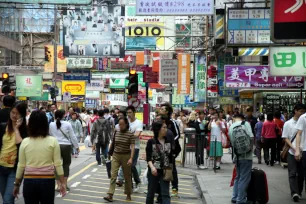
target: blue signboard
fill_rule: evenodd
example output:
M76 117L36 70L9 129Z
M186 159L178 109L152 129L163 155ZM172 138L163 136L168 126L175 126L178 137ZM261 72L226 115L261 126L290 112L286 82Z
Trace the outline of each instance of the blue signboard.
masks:
M97 101L93 99L86 99L85 102L86 107L91 108L95 108L96 107L96 103Z
M64 76L64 80L86 80L84 81L90 82L90 75L91 77L90 71L70 71L72 72L65 73Z
M223 79L219 79L218 82L218 88L219 96L222 97L239 97L239 93L237 89L231 89L225 88L224 84L224 80Z
M250 8L246 9L228 9L228 23L227 21L228 29L228 34L227 39L228 45L243 44L268 44L272 43L270 39L270 8Z
M125 38L126 44L126 50L137 50L141 51L145 49L154 50L156 50L156 37L127 37Z

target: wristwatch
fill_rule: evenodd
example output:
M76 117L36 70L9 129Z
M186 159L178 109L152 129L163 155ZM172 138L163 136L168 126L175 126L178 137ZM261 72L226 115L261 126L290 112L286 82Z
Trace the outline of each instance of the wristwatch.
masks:
M14 182L14 186L20 187L20 183L18 183Z

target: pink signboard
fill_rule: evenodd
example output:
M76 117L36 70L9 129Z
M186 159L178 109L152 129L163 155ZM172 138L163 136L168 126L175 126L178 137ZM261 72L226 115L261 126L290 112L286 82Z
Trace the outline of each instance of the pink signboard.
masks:
M289 76L275 77L269 75L270 67L268 66L254 66L232 65L225 65L225 86L228 88L233 88L256 89L304 89L304 77L297 77Z

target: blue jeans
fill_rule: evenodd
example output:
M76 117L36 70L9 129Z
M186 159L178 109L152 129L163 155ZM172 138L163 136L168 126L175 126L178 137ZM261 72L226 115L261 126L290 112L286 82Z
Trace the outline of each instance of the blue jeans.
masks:
M237 166L237 161L235 162L236 166L236 170L237 174L235 179L234 182L234 186L233 191L232 200L236 201L237 204L242 204L247 203L247 189L251 178L252 160L239 160L239 164Z
M14 204L14 201L15 199L13 195L14 184L16 173L14 170L14 168L11 168L0 166L0 190L2 197L3 200L3 204Z
M170 186L170 182L164 181L163 178L163 172L162 170L158 170L158 176L156 176L156 177L152 175L150 168L149 167L147 176L148 178L148 190L146 200L146 204L153 204L154 202L154 196L157 188L159 184L160 186L160 190L161 194L162 204L170 204L171 202L169 190Z
M53 179L24 179L23 193L25 204L54 204L55 190L54 192L55 186L55 180Z
M108 148L108 144L96 143L96 159L98 163L98 165L101 165L102 161L101 160L101 152L106 160L107 156Z

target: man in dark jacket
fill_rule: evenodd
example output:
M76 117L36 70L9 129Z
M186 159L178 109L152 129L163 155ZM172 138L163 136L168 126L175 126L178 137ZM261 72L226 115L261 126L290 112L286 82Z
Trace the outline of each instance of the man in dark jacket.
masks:
M4 123L8 122L8 121L10 114L10 110L13 105L14 104L16 100L14 96L6 95L8 96L4 96L3 101L4 108L0 110L0 123Z

